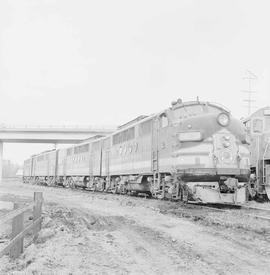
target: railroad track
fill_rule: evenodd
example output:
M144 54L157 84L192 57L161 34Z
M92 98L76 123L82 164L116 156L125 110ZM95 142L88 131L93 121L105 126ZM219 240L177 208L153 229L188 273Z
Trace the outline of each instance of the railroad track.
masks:
M243 205L235 205L227 204L223 205L219 204L213 205L214 204L208 205L210 204L194 203L190 202L191 204L200 206L207 209L223 212L230 212L230 210L234 209L240 209L242 210L241 214L257 219L265 220L270 221L270 209L260 208L256 207L252 207ZM256 214L256 212L262 212L260 215ZM246 209L247 213L243 212L244 209L244 212ZM252 213L248 213L249 210L249 212L253 211Z
M257 207L252 207L243 205L242 208L243 210L250 211L254 211L252 212L256 214L252 214L248 213L246 215L253 217L257 219L267 220L270 221L270 209L259 208Z
M214 211L218 211L228 213L232 210L246 210L247 213L243 212L240 214L257 219L269 221L270 221L270 209L248 206L244 205L226 204L209 204L199 203L191 201L188 201L187 204L192 206L196 208L197 207L198 207ZM97 192L100 194L113 194L108 192L95 191L78 187L76 188L67 188L69 189L76 192L86 193L89 192ZM59 186L50 186L48 187L55 188L65 188L67 187ZM152 197L144 196L144 198L153 199ZM260 215L256 214L256 212L262 212ZM126 195L124 194L120 194L116 193L116 195ZM137 195L132 197L142 197Z

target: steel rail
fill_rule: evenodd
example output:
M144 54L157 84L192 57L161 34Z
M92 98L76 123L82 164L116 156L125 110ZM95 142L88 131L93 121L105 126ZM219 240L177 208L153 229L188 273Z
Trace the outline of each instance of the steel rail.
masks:
M191 201L188 201L187 204L199 207L199 206L203 208L212 210L216 211L225 212L229 213L231 209L221 209L217 207L213 207L204 204ZM227 204L223 204L225 205L218 205L221 207L238 207L235 209L253 209L257 210L270 212L270 209L266 209L241 205ZM73 191L78 192L78 191L82 193L93 192L97 192L103 194L111 194L108 192L104 192L94 191L89 189L77 188L67 188ZM262 216L258 215L254 215L246 213L242 213L242 214L256 219L260 219L270 221L270 217ZM62 187L60 186L50 186L48 187L55 188L60 188ZM66 188L67 187L63 187L61 188ZM1 218L0 216L0 220L1 222ZM117 194L120 195L122 194Z
M229 213L230 211L230 209L223 209L212 207L206 205L198 204L193 203L192 205L198 206L202 206L204 208L213 210L218 211L225 212ZM240 213L242 214L256 219L260 219L270 221L270 217L263 216L259 215L255 215L247 213ZM261 211L269 211L270 213L270 210L268 209L256 208L256 207L254 208L250 207L250 208L246 206L240 206L240 210L241 208L252 209L253 209ZM226 206L225 204L224 206Z
M245 205L241 206L242 208L251 209L262 211L270 212L270 209L263 208L251 206L246 206Z

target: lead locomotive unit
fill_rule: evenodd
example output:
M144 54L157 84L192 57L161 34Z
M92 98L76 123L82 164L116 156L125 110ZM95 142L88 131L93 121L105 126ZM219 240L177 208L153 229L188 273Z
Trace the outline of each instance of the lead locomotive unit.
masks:
M81 144L68 148L46 152L36 155L25 161L24 170L24 181L50 185L54 184L72 187L86 188L97 191L104 191L116 193L127 193L132 194L145 193L157 198L169 198L175 200L191 200L208 203L241 203L246 201L246 186L249 176L249 152L246 146L247 141L244 126L240 121L232 117L227 109L216 104L198 101L190 102L184 102L177 100L171 107L161 112L148 116L142 116L121 126L111 135L104 137L95 137Z

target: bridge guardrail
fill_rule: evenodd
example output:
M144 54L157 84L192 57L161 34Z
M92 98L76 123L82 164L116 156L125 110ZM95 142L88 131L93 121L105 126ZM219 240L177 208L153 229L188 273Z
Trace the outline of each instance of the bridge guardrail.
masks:
M111 131L115 130L117 128L116 126L108 125L104 125L100 126L96 125L23 125L17 124L19 125L13 124L0 124L0 129L79 129L86 130L105 131L103 130Z

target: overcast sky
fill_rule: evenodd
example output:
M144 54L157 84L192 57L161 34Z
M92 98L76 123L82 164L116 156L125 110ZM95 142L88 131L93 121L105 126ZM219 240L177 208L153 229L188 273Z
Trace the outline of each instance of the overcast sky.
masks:
M185 0L167 1L149 0L124 1L56 0L0 0L0 123L15 124L74 124L115 125L121 124L139 115L152 113L168 107L172 101L180 97L185 101L195 99L197 95L203 100L221 103L230 109L234 115L240 118L248 113L243 104L244 94L240 91L247 88L247 83L242 79L247 69L259 76L253 88L257 90L256 98L256 107L270 105L270 40L269 36L270 18L269 13L270 1L205 0L197 1ZM50 145L24 145L4 144L4 157L20 162L29 155Z

